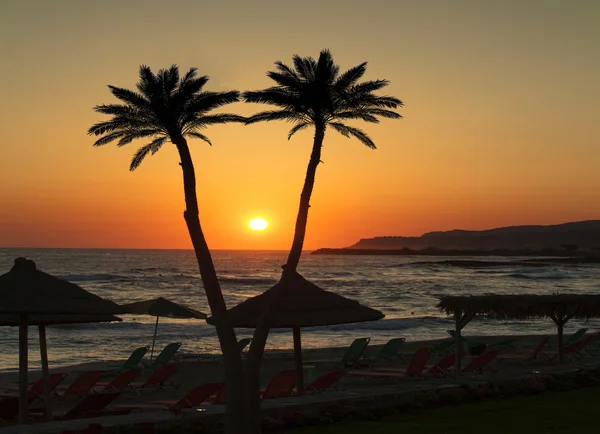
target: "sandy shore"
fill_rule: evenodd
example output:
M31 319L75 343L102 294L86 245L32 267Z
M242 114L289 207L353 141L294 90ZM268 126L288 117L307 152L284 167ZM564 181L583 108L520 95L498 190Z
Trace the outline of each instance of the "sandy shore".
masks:
M212 360L204 360L187 356L181 360L181 369L174 378L174 382L181 386L176 390L171 388L165 390L142 394L134 397L119 397L117 404L133 405L161 400L177 399L196 386L206 382L225 381L225 376L222 363L218 359ZM303 352L305 365L311 366L311 375L317 376L331 369L336 360L340 360L346 349L344 346L337 348L309 349ZM294 360L292 351L268 351L262 365L261 376L261 381L264 387L274 374L283 370L294 369ZM525 349L536 345L544 335L502 336L474 336L466 335L468 339L490 343L501 341L512 338L518 338L516 349L510 349L511 354L517 351L532 351ZM110 362L123 362L121 361L104 361L57 368L50 367L51 373L68 373L64 384L68 384L76 378L80 372L88 370L102 370ZM439 339L427 341L407 341L403 346L402 353L409 355L414 353L418 348L425 346L430 347L446 339ZM16 371L0 375L0 388L18 388L18 379ZM346 385L364 387L368 386L363 379L345 379ZM41 377L41 371L29 371L29 381L34 382ZM366 354L373 357L382 345L374 345L368 347ZM72 401L57 404L57 409L68 408L72 405ZM137 380L142 381L148 376L150 372L144 372ZM435 363L436 357L432 356L428 363ZM110 380L115 374L107 374L106 380Z

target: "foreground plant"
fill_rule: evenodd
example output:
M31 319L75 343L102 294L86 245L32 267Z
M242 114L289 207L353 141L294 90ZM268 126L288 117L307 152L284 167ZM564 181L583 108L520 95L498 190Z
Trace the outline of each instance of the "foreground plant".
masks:
M226 433L244 433L242 414L245 410L244 393L244 369L234 330L229 320L225 303L210 252L200 224L196 188L195 170L186 138L196 138L212 144L202 132L207 126L232 122L242 122L246 120L238 115L225 113L211 114L213 110L239 100L239 91L213 92L202 90L210 78L206 76L198 76L196 68L192 68L180 79L178 67L174 65L155 74L148 66L140 66L137 92L112 86L108 86L112 93L122 103L95 106L95 111L111 116L110 120L93 125L88 131L89 135L100 136L93 145L100 146L114 142L120 147L138 139L151 139L150 143L138 149L131 162L130 170L135 170L148 155L154 155L167 142L174 144L179 154L183 177L185 204L184 217L194 249L207 299L213 316L225 364L227 386Z

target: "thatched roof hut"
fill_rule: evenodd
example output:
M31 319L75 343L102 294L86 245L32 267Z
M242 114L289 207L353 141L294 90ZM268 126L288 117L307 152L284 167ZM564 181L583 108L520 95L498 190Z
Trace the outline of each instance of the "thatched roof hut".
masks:
M153 359L153 355L158 327L160 317L176 318L181 319L205 319L207 315L201 312L183 305L173 302L162 297L159 297L154 299L126 304L121 306L126 313L148 315L156 317L156 321L152 343L150 358L151 363Z
M573 318L588 319L594 317L600 317L600 295L587 294L552 294L544 295L522 294L486 294L484 295L452 296L441 296L437 307L443 312L449 315L454 315L457 335L457 351L459 351L460 331L467 325L470 320L476 316L498 319L516 319L549 318L553 320L557 326L559 350L559 363L563 363L563 329L566 322Z
M250 298L228 310L230 319L235 328L255 328L259 326L268 305L272 314L269 324L270 328L292 328L294 340L294 349L297 373L297 388L300 393L303 388L303 380L300 327L309 327L335 325L379 320L385 316L379 311L360 304L359 302L325 290L310 282L296 272L289 272L286 277L271 288L260 295ZM212 317L207 319L208 324L214 324ZM275 300L273 305L270 300Z
M380 320L385 316L379 311L365 306L356 301L325 290L310 282L295 272L286 283L280 282L260 295L248 299L228 310L230 319L234 326L238 328L256 328L260 322L267 306L275 293L279 290L273 310L274 314L271 323L271 328L288 328L324 326ZM212 325L212 317L206 321Z
M16 258L12 270L0 276L0 321L4 320L4 325L19 325L19 422L24 424L27 418L28 336L28 325L39 325L41 358L44 382L47 417L51 415L51 405L45 328L46 324L62 324L121 320L111 315L124 312L117 304L88 292L79 286L38 270L34 262L23 258Z
M23 258L17 258L12 269L8 272L0 276L0 314L109 314L122 313L122 309L115 303L88 292L77 285L38 270L34 262Z

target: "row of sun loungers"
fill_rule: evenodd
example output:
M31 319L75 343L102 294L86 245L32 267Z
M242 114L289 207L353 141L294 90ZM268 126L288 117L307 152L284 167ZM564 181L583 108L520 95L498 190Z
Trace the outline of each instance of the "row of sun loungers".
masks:
M62 386L67 374L50 374L50 388L54 399L63 400L71 397L79 399L69 410L52 414L55 419L81 418L109 414L120 414L147 409L177 411L208 405L221 405L226 403L226 385L221 382L204 383L194 388L177 400L158 401L143 405L111 405L119 397L136 395L146 391L161 390L166 387L179 387L172 379L180 367L174 357L181 343L168 344L151 364L142 363L148 347L137 348L125 363L111 370L97 370L82 372L69 386ZM456 356L452 339L431 347L419 348L412 356L401 353L405 338L391 339L370 357L365 354L370 338L358 338L350 345L341 359L334 363L333 369L322 375L304 388L306 393L321 392L335 387L338 381L344 377L384 378L397 379L455 376ZM556 358L556 353L545 352L550 338L544 336L530 353L501 353L495 349L501 345L488 345L480 355L472 356L462 353L460 357L465 359L460 373L482 373L487 369L495 371L491 363L499 363L504 360L546 360ZM600 334L585 335L587 330L582 329L565 341L563 353L566 358L575 360L594 353L600 344ZM296 371L281 371L273 377L261 394L262 399L272 399L296 395ZM4 396L0 394L0 420L13 420L18 411L18 397L14 394L15 390L7 389ZM28 392L30 407L44 398L44 389L42 379L31 386ZM145 368L149 368L150 374L145 381L135 382ZM44 411L33 408L29 412L33 419L41 417ZM102 377L116 370L116 375L110 381L102 382ZM435 363L427 364L432 356L436 357ZM400 366L406 359L410 359L405 367ZM471 345L466 341L465 353ZM241 347L241 352L249 341Z

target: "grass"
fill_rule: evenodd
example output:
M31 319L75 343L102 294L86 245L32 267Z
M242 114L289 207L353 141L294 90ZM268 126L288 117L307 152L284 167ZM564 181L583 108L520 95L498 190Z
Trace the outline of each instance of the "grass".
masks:
M600 433L600 387L591 387L577 390L550 393L447 407L403 413L375 422L347 421L328 426L308 427L292 430L288 434L363 434L367 433L384 434L424 434L499 434L575 433L579 434Z

